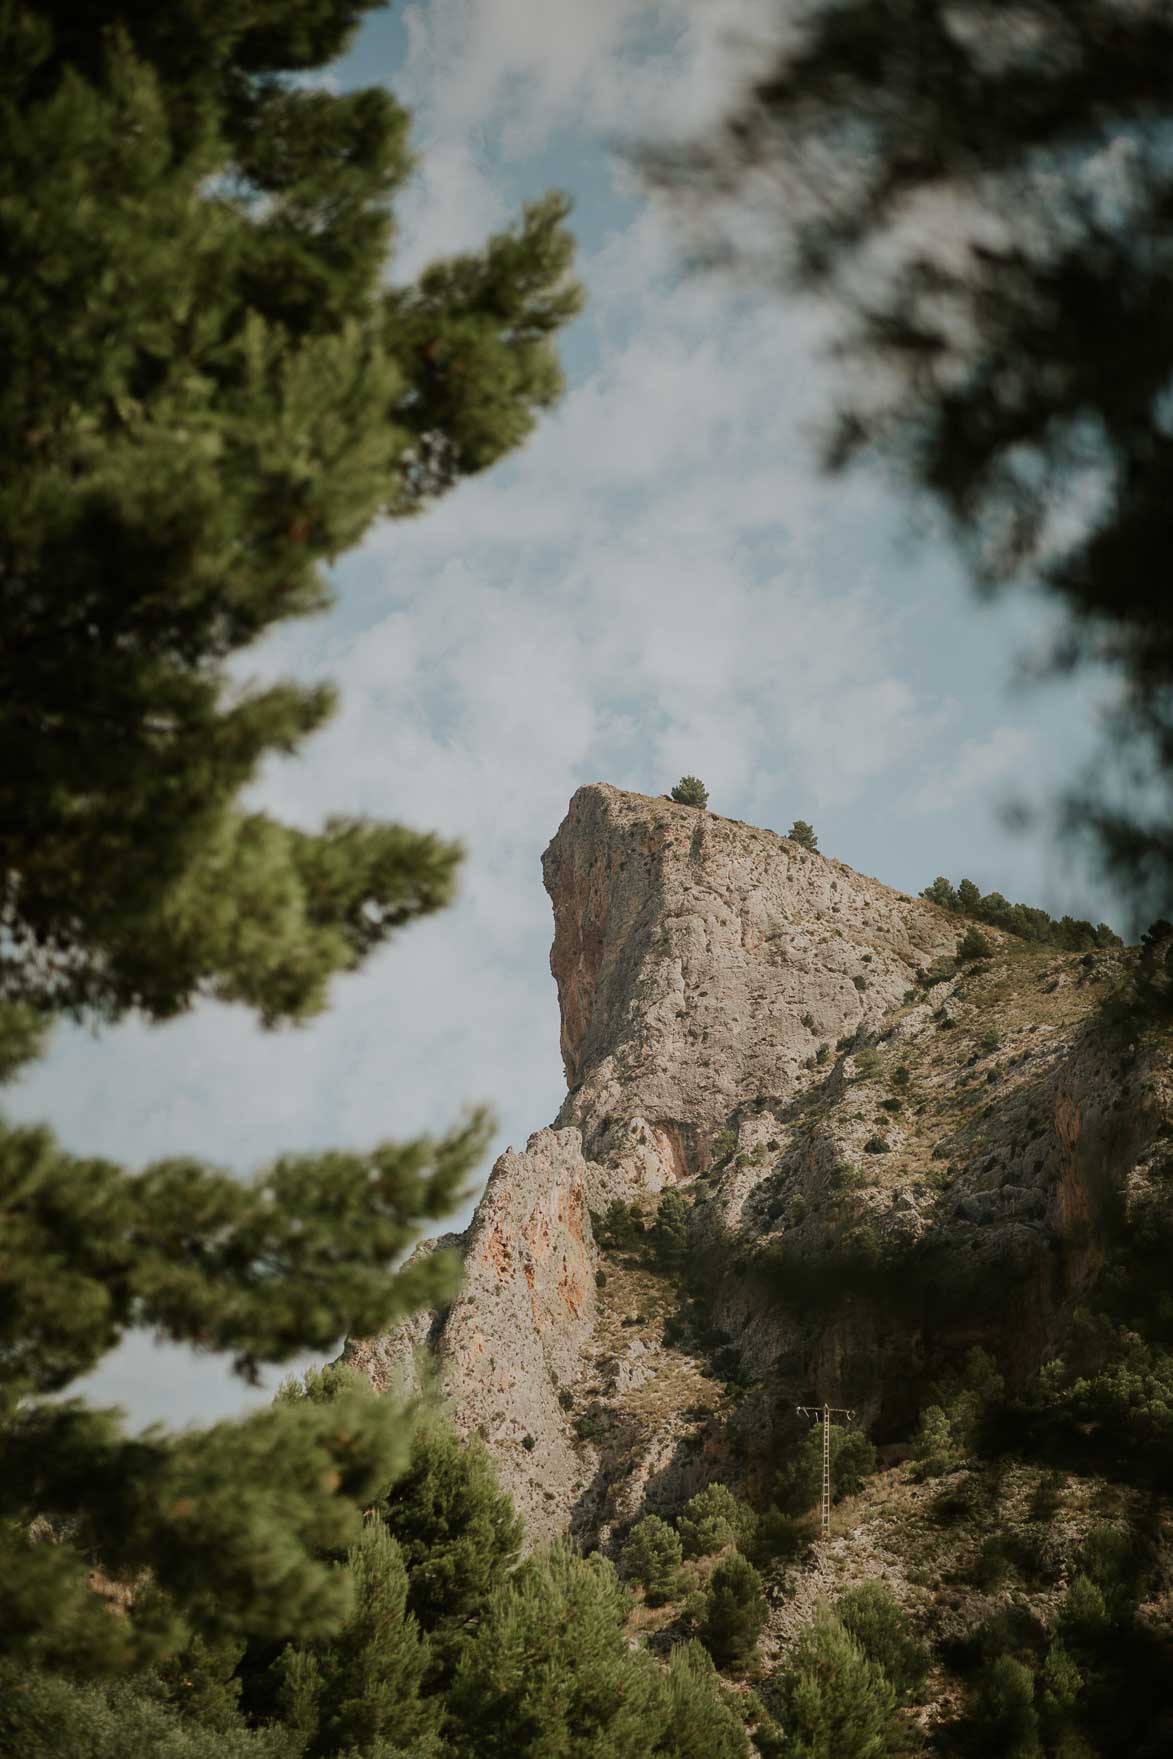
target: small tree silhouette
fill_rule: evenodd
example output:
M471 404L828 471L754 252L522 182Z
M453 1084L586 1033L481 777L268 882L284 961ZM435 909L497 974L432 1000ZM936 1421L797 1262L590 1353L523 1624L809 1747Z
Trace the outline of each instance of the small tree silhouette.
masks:
M671 791L671 798L678 803L702 809L706 809L709 796L704 783L696 776L684 775Z
M813 852L818 852L818 841L812 826L807 821L796 819L787 835L790 840Z

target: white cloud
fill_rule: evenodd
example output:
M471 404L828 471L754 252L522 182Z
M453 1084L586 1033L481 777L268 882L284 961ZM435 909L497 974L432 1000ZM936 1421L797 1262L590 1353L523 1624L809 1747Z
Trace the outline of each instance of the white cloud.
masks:
M950 760L916 790L911 799L912 810L918 812L937 812L955 808L977 795L988 799L995 785L1019 774L1032 747L1032 739L1020 726L997 727L984 737L965 740Z

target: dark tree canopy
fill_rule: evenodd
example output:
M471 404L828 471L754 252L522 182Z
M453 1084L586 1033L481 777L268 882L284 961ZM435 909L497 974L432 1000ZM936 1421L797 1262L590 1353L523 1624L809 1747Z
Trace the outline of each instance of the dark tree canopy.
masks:
M382 516L408 516L517 446L561 389L554 336L579 307L562 198L546 197L481 251L432 265L411 285L387 284L392 200L410 170L406 115L383 89L333 95L292 79L335 57L373 0L203 0L197 5L14 0L0 8L0 1048L0 1080L37 1054L54 1016L170 1018L207 996L247 1004L267 1026L308 1017L325 1006L332 977L360 965L392 932L449 901L460 849L427 833L339 814L315 834L241 804L266 759L294 752L331 712L330 687L249 683L243 655L269 629L330 604L324 568ZM346 1330L377 1331L454 1285L447 1254L398 1268L426 1221L457 1204L487 1143L487 1120L477 1115L439 1140L283 1158L250 1184L178 1154L140 1173L61 1150L47 1131L0 1127L0 1664L94 1672L195 1644L329 1635L352 1613L355 1577L336 1563L360 1538L360 1512L406 1464L410 1425L393 1400L302 1398L203 1433L125 1435L118 1415L58 1396L134 1327L229 1356L244 1377L305 1350L327 1351ZM147 1576L159 1592L132 1619L112 1616L92 1586L95 1567L113 1597ZM48 1693L65 1720L85 1705Z
M1173 422L1170 418L1173 165L1166 143L1173 114L1173 11L1140 0L815 0L785 9L785 37L718 130L698 143L648 157L652 175L692 201L717 260L749 260L840 307L839 353L863 374L845 380L845 407L829 439L827 458L836 468L867 449L886 454L947 513L983 587L1034 582L1056 597L1068 616L1056 663L1106 659L1121 684L1112 776L1092 778L1067 815L1143 905L1166 903L1173 888L1173 599L1164 574L1173 545ZM724 226L733 199L752 203L749 225Z
M203 993L246 1002L271 1023L320 1011L332 976L358 964L396 928L450 900L459 851L450 843L400 827L339 817L311 836L239 807L238 796L267 756L292 752L331 712L328 686L251 685L231 661L269 628L330 604L323 566L355 543L378 515L408 515L519 444L562 385L551 339L578 307L562 198L547 197L481 252L432 265L413 286L386 286L392 199L410 170L405 112L381 89L334 95L291 85L287 76L336 53L370 0L253 0L180 8L135 4L83 7L63 1L6 6L0 25L2 484L0 491L0 994L112 1017L131 1008L166 1018Z

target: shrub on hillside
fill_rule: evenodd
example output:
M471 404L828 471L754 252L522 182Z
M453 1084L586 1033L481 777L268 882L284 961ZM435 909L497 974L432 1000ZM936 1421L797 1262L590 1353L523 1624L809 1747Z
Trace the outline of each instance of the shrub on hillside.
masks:
M839 1600L836 1611L840 1621L868 1658L881 1667L901 1700L911 1700L926 1677L929 1657L923 1647L911 1634L906 1616L890 1590L882 1582L870 1581L848 1590Z
M812 852L818 852L818 840L813 828L807 821L796 819L787 834L789 840Z
M654 1515L647 1515L633 1527L622 1549L621 1566L624 1576L642 1585L648 1605L657 1606L672 1598L679 1589L683 1553L680 1537L665 1521Z
M880 1666L867 1656L842 1623L825 1605L802 1633L794 1650L792 1664L776 1688L780 1717L786 1737L786 1759L888 1759L904 1746L897 1718L896 1691Z
M713 1572L704 1599L700 1639L718 1667L737 1672L746 1669L754 1658L757 1642L766 1621L767 1606L759 1573L747 1558L736 1551Z
M723 1483L712 1483L692 1497L676 1521L686 1556L697 1557L711 1555L732 1543L748 1541L753 1532L754 1518L752 1511Z
M976 927L970 926L958 942L956 948L956 957L959 962L969 962L990 957L995 950L993 944Z

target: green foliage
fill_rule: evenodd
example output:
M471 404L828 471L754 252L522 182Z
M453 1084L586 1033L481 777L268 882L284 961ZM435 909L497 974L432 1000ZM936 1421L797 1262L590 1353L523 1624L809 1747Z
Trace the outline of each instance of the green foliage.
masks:
M137 1679L100 1685L4 1663L0 1668L0 1750L27 1759L293 1759L286 1731L251 1731L239 1720L227 1727L218 1721L208 1725L184 1716L169 1704L150 1680Z
M1038 907L1010 903L999 893L993 892L984 896L973 882L964 878L956 889L944 877L939 877L921 892L921 896L954 914L961 914L1037 945L1050 946L1069 952L1081 952L1121 946L1123 941L1105 923L1095 926L1087 921L1066 916L1057 920ZM958 944L958 959L965 961L989 957L995 949L976 927L971 926Z
M689 1225L690 1207L679 1192L668 1190L660 1196L651 1232L651 1241L655 1263L668 1274L679 1274L687 1262L689 1251Z
M628 1649L622 1626L628 1603L610 1564L597 1555L584 1559L567 1548L527 1560L489 1604L478 1629L464 1649L447 1701L446 1741L453 1759L511 1759L519 1753L565 1753L592 1759L646 1759L663 1724L665 1686L648 1654Z
M956 948L956 958L960 964L988 958L994 953L994 945L976 927L970 926L958 941Z
M698 777L687 775L681 778L671 791L671 797L675 802L703 810L707 807L709 796L706 787Z
M1002 1654L985 1669L976 1687L971 1711L973 1727L983 1751L999 1754L1004 1759L1042 1759L1038 1717L1034 1704L1034 1678L1029 1668L1012 1656Z
M1060 1612L1059 1629L1077 1647L1086 1642L1104 1629L1109 1621L1106 1602L1102 1590L1083 1572L1074 1576L1068 1587Z
M715 1482L708 1485L690 1499L677 1519L677 1527L686 1555L690 1557L708 1556L733 1543L746 1544L751 1541L754 1527L754 1514L725 1484Z
M597 1244L605 1250L631 1250L641 1243L645 1234L645 1221L638 1204L634 1202L625 1203L622 1199L612 1199L602 1217L591 1215L592 1228Z
M680 1537L665 1521L654 1515L647 1515L635 1524L622 1549L621 1566L624 1575L642 1585L648 1605L659 1605L674 1597L679 1588L683 1552Z
M744 1728L732 1704L722 1696L713 1663L703 1646L693 1641L674 1647L667 1669L667 1715L660 1745L654 1751L665 1754L667 1759L746 1759L748 1748Z
M456 1201L487 1140L486 1120L478 1119L440 1143L418 1142L362 1154L286 1157L250 1185L191 1161L162 1162L134 1178L110 1163L67 1156L45 1131L0 1126L0 1211L13 1256L0 1337L8 1368L0 1458L0 1550L9 1603L5 1637L35 1658L64 1655L75 1642L78 1665L101 1666L163 1639L144 1622L116 1624L102 1615L84 1586L89 1559L98 1555L115 1574L149 1569L183 1615L208 1631L314 1631L342 1610L345 1584L325 1581L311 1551L328 1543L345 1548L358 1529L357 1500L386 1484L404 1459L406 1436L391 1407L354 1386L345 1394L345 1414L282 1404L204 1433L127 1439L117 1415L47 1398L93 1367L132 1325L147 1325L173 1339L230 1352L245 1376L308 1348L329 1349L344 1330L381 1330L420 1303L450 1293L456 1266L443 1254L394 1270L424 1219ZM38 1515L52 1521L58 1542L28 1547L20 1536Z
M779 1508L787 1514L802 1515L817 1504L821 1496L823 1439L821 1420L807 1431L793 1457L777 1476L775 1494ZM830 1448L833 1502L858 1494L866 1478L876 1471L875 1447L861 1430L832 1424L830 1432Z
M882 1072L883 1064L881 1056L876 1047L865 1045L853 1053L853 1063L856 1074L861 1078L870 1079L876 1077Z
M762 1570L775 1562L791 1562L803 1557L815 1541L815 1526L810 1518L786 1513L774 1503L757 1518L750 1549L752 1561Z
M705 1595L699 1638L719 1668L737 1672L744 1671L754 1660L757 1642L767 1617L767 1607L759 1573L750 1561L739 1552L734 1552L717 1567L710 1578Z
M913 1454L924 1477L940 1476L956 1469L977 1446L984 1421L1003 1396L1003 1380L992 1357L978 1346L968 1352L960 1369L944 1376L936 1387L938 1402L927 1407L922 1413L913 1444Z
M305 1759L329 1759L330 1755L376 1753L385 1745L418 1742L438 1727L440 1705L421 1696L429 1655L416 1620L407 1610L409 1586L401 1549L380 1518L371 1518L347 1556L346 1569L353 1583L354 1604L352 1614L337 1635L315 1646L285 1649L274 1667L280 1683L278 1698L280 1721L303 1741Z
M738 1137L734 1131L728 1129L717 1132L714 1136L712 1143L713 1164L716 1165L730 1157L737 1148Z
M872 1155L883 1155L891 1152L891 1145L887 1138L880 1135L873 1135L865 1141L863 1152Z
M901 1750L896 1714L896 1692L884 1672L825 1605L800 1635L787 1672L778 1683L779 1716L786 1734L785 1754L796 1759L887 1759Z
M881 1668L902 1702L914 1699L928 1670L928 1656L922 1645L911 1635L905 1615L888 1588L883 1583L872 1581L847 1590L839 1599L836 1610L839 1621L867 1658Z
M322 565L353 545L380 514L407 514L517 446L561 388L551 338L577 310L563 200L548 197L481 252L431 266L413 286L388 286L389 204L410 172L404 113L382 88L336 95L285 84L281 68L312 66L313 42L342 47L359 5L312 5L329 30L303 31L311 0L245 0L211 30L189 9L160 29L145 13L99 7L68 14L18 2L6 10L3 202L6 287L0 429L6 461L0 560L0 816L6 828L0 887L4 993L43 1007L169 1017L203 994L244 1001L271 1022L320 1011L333 975L358 965L399 926L449 901L459 849L399 827L339 818L312 835L240 808L238 798L268 756L291 752L329 716L332 692L286 682L242 689L232 658L274 625L330 602ZM54 273L46 280L40 227L54 215Z
M809 823L800 819L796 819L787 834L788 839L809 851L817 852L818 848L817 836Z
M518 1556L523 1529L506 1492L499 1487L487 1450L477 1438L462 1438L436 1419L424 1422L413 1440L409 1465L379 1504L376 1511L399 1546L409 1578L408 1609L430 1640L434 1666L448 1670L467 1629L483 1615Z
M230 8L70 7L13 0L0 19L3 253L0 547L0 1080L36 1053L53 1016L172 1018L205 997L246 1004L270 1027L320 1012L337 974L357 969L395 932L450 900L460 849L446 839L340 814L307 831L246 808L243 796L272 758L294 754L332 712L328 685L245 682L247 649L281 623L328 606L326 567L384 515L406 516L515 447L560 390L552 339L579 306L562 198L546 198L480 252L433 265L413 285L390 284L391 203L410 171L405 114L382 88L336 94L295 79L339 55L369 0L241 0ZM134 1177L108 1162L65 1154L45 1131L0 1128L0 1226L7 1262L0 1345L7 1372L0 1408L0 1650L32 1665L98 1669L231 1634L317 1639L349 1617L354 1576L334 1562L358 1536L360 1505L383 1490L404 1461L410 1426L393 1405L348 1389L332 1400L294 1399L202 1435L124 1437L116 1415L51 1401L135 1326L229 1356L241 1375L388 1325L453 1288L450 1258L397 1268L423 1223L458 1202L489 1134L481 1117L439 1141L285 1158L250 1185L177 1155ZM158 1588L114 1619L84 1584L95 1562L121 1581L149 1572Z
M327 1403L278 1404L238 1421L170 1438L157 1431L129 1440L122 1435L117 1413L90 1411L78 1401L30 1402L9 1420L4 1447L6 1521L3 1544L3 1652L49 1667L92 1668L118 1666L172 1646L180 1613L195 1631L212 1637L321 1635L348 1617L352 1592L351 1580L328 1560L356 1539L359 1512L404 1467L409 1431L394 1403L352 1386ZM93 1557L118 1580L150 1570L161 1594L146 1598L138 1617L113 1619L86 1584ZM35 1515L50 1519L56 1539L32 1544L23 1537Z

